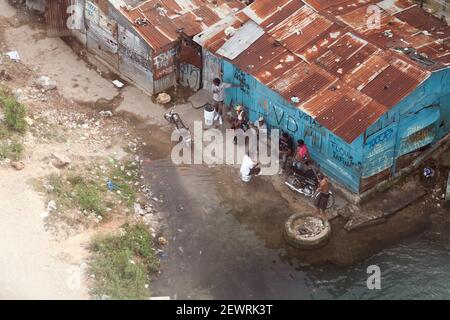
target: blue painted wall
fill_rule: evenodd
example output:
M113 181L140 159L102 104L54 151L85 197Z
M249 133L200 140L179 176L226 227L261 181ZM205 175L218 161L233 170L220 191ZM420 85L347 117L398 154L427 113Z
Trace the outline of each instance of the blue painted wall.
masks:
M364 145L363 169L362 178L367 178L387 169L391 170L392 176L398 172L397 163L398 158L432 144L441 139L450 132L450 69L446 69L435 72L410 95L404 99L396 106L383 116L366 131L366 141Z
M262 115L266 120L270 128L277 128L289 133L295 140L302 139L307 143L313 160L320 166L321 170L353 192L359 193L362 179L371 177L388 169L395 173L396 169L396 159L408 152L435 142L450 132L450 69L435 72L409 96L384 115L362 135L350 144L335 135L302 111L292 105L278 94L265 86L250 75L245 73L226 60L222 60L223 80L228 83L239 84L240 88L228 89L226 102L233 105L242 104L248 109L250 121L254 121Z

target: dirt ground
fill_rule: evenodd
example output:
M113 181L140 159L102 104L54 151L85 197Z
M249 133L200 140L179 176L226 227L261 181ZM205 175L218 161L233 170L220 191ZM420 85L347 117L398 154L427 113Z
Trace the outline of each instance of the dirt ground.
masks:
M84 224L49 223L46 194L36 189L36 184L41 184L45 176L63 173L51 163L51 155L55 153L68 157L74 167L85 167L99 159L135 157L136 149L140 144L126 120L113 116L102 116L98 112L113 109L119 91L94 69L88 67L61 39L45 37L44 31L30 20L28 16L11 8L5 0L0 0L0 52L19 51L21 62L12 62L5 56L0 56L0 69L7 71L7 79L2 79L0 84L19 94L15 95L26 105L31 123L23 141L25 151L22 161L26 167L21 172L12 168L9 161L0 161L0 202L3 208L0 212L0 247L3 257L0 261L0 299L89 299L86 269L89 242L94 235L115 230L127 219L121 216L115 217L110 221L100 224L96 221ZM43 92L35 88L34 81L44 75L57 82L57 90Z

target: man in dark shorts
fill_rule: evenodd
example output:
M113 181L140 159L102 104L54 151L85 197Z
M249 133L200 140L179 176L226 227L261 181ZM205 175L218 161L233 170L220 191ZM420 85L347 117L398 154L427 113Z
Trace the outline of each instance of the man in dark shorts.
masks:
M319 173L317 176L319 181L319 186L315 197L314 204L317 209L317 210L316 214L321 218L327 221L329 219L328 218L325 212L327 208L328 202L330 195L330 183L327 177L326 178L323 174Z
M287 162L288 157L292 156L293 150L293 142L290 136L285 132L283 132L279 140L279 149L280 159L282 167L282 169L285 169Z

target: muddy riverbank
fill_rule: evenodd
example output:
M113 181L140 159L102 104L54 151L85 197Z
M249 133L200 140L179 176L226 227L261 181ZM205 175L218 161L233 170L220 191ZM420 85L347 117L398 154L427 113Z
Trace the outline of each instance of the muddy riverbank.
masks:
M235 169L231 168L195 166L175 167L170 160L147 161L144 167L145 178L160 201L163 214L164 233L169 240L169 246L161 256L163 273L153 281L153 293L156 295L190 299L207 298L237 299L254 298L284 298L291 299L316 297L313 282L322 280L332 274L343 278L350 270L359 271L359 279L366 274L360 270L366 259L378 254L384 249L426 229L429 213L426 206L420 202L393 216L384 224L350 232L343 228L345 223L339 218L333 221L333 234L330 243L318 251L300 251L287 245L282 235L283 225L288 217L299 210L312 211L311 206L300 200L295 204L289 203L270 181L255 178L249 185L241 183ZM317 297L328 297L327 289Z

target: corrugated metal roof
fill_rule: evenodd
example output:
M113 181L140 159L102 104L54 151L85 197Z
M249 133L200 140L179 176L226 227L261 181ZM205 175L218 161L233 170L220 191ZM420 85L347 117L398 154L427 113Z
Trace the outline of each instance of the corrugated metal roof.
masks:
M178 40L180 32L191 37L199 33L214 24L218 22L223 18L234 14L245 6L238 0L218 0L214 1L204 0L149 0L133 8L122 7L121 12L130 20L137 32L141 34L148 44L155 50L163 48Z
M224 44L216 53L220 55L231 60L233 60L243 52L249 48L252 44L265 34L264 30L259 25L252 21L248 21L240 28L236 32L230 39L224 43Z
M265 35L261 36L246 49L234 48L242 53L235 58L224 57L282 96L292 104L292 97L298 97L301 103L295 104L331 131L350 143L358 137L384 113L396 105L436 70L448 67L450 62L450 50L448 43L450 28L418 7L405 0L256 0L253 4L244 9L226 24L219 24L195 37L195 41L220 56L223 47L233 52L233 35L228 35L223 31L231 25L239 29L246 16L265 30ZM380 29L369 28L367 23L371 5L377 5L381 14Z

